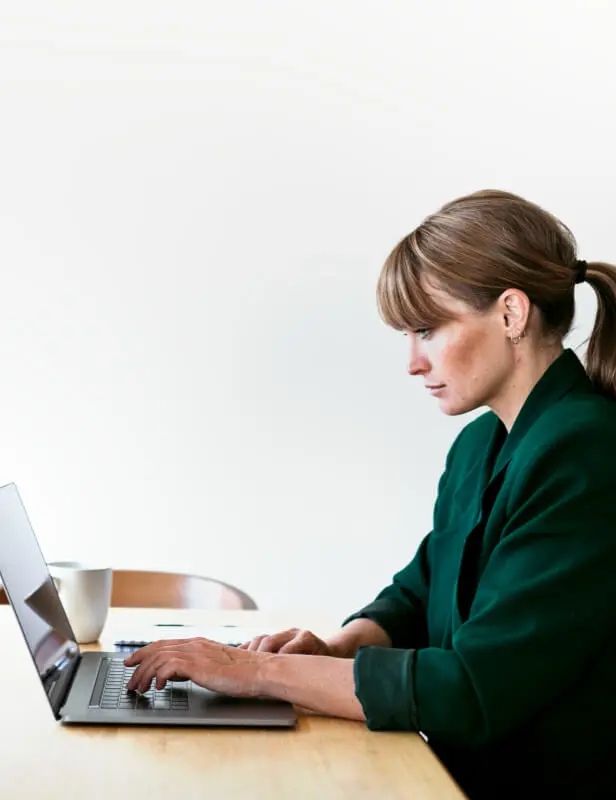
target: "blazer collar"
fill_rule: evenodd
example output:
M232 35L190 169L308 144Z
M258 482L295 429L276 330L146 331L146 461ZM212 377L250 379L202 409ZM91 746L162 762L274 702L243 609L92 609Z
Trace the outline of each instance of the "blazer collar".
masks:
M532 389L513 424L496 459L492 475L495 476L508 464L520 443L535 423L545 411L574 389L583 393L592 392L592 386L583 366L575 353L570 349L565 349L548 368ZM501 421L500 426L504 427Z

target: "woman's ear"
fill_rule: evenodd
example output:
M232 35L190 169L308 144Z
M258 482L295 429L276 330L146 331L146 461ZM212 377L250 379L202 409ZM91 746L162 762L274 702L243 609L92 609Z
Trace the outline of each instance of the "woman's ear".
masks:
M508 289L503 293L499 299L502 309L502 315L505 334L510 338L523 336L526 330L529 319L531 305L527 295L522 291L515 289Z

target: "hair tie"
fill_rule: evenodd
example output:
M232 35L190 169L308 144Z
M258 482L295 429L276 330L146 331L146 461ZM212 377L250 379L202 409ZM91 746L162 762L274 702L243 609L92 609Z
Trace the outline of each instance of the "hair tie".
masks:
M584 282L586 278L587 264L586 260L576 260L575 264L576 270L576 274L575 283L578 284Z

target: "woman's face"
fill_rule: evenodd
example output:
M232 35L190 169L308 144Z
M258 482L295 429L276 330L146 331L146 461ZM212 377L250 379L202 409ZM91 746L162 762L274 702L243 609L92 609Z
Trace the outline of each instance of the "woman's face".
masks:
M454 319L431 330L408 331L410 346L410 357L408 371L411 376L421 376L428 391L438 399L441 411L449 415L457 415L484 406L494 407L508 390L515 365L512 345L506 333L502 305L497 302L494 307L486 312L477 312L465 303L436 288L432 293L440 306L453 313Z

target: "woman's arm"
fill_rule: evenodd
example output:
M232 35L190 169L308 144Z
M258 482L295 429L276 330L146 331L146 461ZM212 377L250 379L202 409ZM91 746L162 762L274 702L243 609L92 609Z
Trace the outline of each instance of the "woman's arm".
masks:
M360 647L372 645L386 647L391 647L391 639L382 627L372 620L365 618L352 620L333 636L325 640L332 654L338 658L353 658Z
M318 713L358 720L365 719L360 703L355 696L354 661L350 659L320 656L258 652L232 647L198 637L190 639L160 640L142 648L129 656L124 663L135 670L127 685L129 691L146 692L155 678L157 690L163 689L167 681L190 680L213 691L237 697L258 697L267 696L286 700Z
M321 714L355 720L366 720L361 706L355 695L353 668L354 662L349 658L318 657L305 655L273 654L261 662L258 684L263 695L288 701L302 707Z

